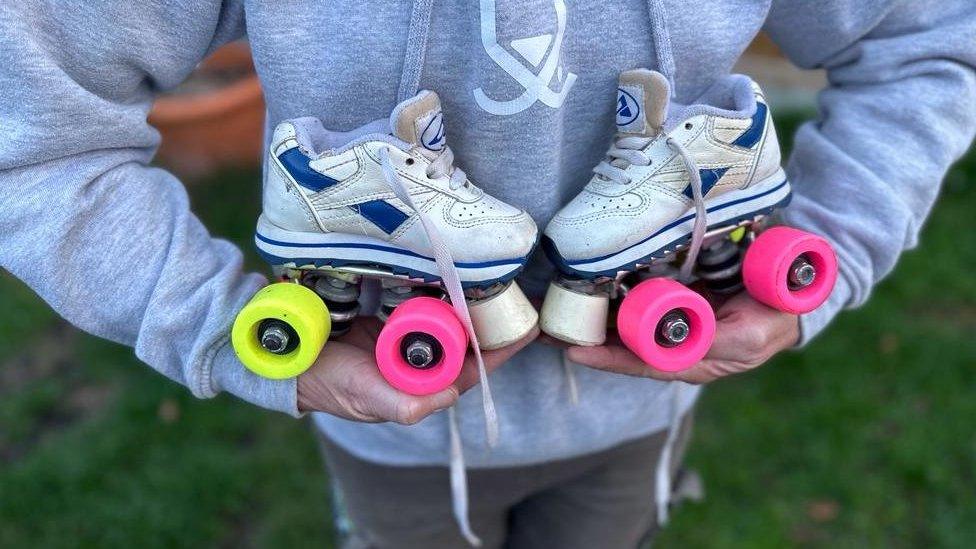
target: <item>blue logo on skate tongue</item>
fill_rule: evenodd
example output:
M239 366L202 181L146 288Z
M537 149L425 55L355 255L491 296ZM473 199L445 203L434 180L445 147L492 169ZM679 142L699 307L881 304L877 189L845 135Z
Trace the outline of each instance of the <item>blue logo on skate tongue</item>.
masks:
M640 116L641 112L640 102L636 99L632 93L622 88L618 88L616 116L616 125L622 129L631 124Z
M438 110L430 119L420 136L421 145L431 151L439 151L443 149L446 143L446 138L442 112Z

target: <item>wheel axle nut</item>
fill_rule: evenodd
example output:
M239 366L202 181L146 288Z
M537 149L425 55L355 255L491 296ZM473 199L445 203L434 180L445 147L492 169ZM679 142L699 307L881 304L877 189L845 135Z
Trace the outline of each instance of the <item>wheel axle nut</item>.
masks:
M273 354L283 354L288 347L290 337L285 330L278 326L270 326L263 331L261 338L261 346Z
M659 325L659 334L664 341L673 345L677 345L686 341L690 334L690 327L686 318L681 313L674 313L666 316Z
M814 281L816 277L816 268L803 256L796 258L791 265L789 272L788 281L791 288L798 289L810 286Z
M406 349L406 360L412 367L423 369L430 367L434 359L434 350L431 344L424 341L413 341Z

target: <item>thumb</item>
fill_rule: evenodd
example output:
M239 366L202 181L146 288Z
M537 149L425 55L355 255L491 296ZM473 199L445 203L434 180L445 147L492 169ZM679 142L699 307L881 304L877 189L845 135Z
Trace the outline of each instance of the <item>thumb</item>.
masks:
M435 412L448 408L457 402L460 393L455 387L450 386L445 389L436 393L421 396L408 394L390 387L381 394L377 394L367 400L367 406L372 408L373 415L379 418L405 425L412 425L417 423Z
M798 330L798 321L796 316L778 311L758 302L743 292L730 299L717 313L716 318L717 324L715 338L706 358L720 360L731 360L743 362L751 362L762 361L770 355L795 343Z

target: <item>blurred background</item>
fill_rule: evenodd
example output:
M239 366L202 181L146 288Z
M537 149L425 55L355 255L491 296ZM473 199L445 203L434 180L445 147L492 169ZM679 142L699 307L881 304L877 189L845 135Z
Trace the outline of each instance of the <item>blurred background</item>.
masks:
M976 198L976 154L971 153L950 174L918 249L905 255L895 274L878 286L868 306L844 314L802 353L786 353L756 372L714 383L701 401L688 464L703 475L707 497L703 502L684 504L659 541L658 547L919 547L971 547L976 545L976 327L976 232L971 227ZM332 546L328 483L307 424L254 408L227 396L203 402L138 362L130 350L81 333L62 322L38 297L7 273L0 275L0 390L0 547L57 546ZM260 210L259 175L263 103L246 44L231 44L210 58L184 86L158 101L149 120L164 134L158 161L187 180L195 210L214 234L230 239L246 250L249 268L267 271L251 249L253 224ZM815 91L825 81L822 73L795 71L762 37L739 64L767 89L785 147L799 124L815 115Z

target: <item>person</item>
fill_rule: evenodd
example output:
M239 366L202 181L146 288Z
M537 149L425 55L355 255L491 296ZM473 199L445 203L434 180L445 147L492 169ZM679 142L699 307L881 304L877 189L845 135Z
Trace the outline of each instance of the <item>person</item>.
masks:
M257 405L298 417L311 411L352 526L347 545L355 547L454 547L468 542L451 519L446 408L454 406L469 468L470 526L484 546L634 547L654 531L655 468L671 417L669 379L698 384L757 367L779 351L809 342L842 309L864 303L873 284L890 272L903 250L913 246L949 165L967 149L976 127L976 6L967 0L938 2L669 2L665 0L618 0L567 3L563 0L402 0L378 3L346 1L296 3L177 1L96 2L55 8L47 3L6 3L0 16L0 265L31 286L63 317L87 332L132 346L141 360L203 399L225 391ZM400 393L382 382L369 358L378 323L363 317L349 335L327 345L315 365L296 380L265 380L244 369L228 342L228 330L241 307L267 280L242 270L241 251L211 235L190 211L185 189L171 173L150 165L159 137L145 119L156 93L174 88L217 46L247 35L264 89L270 128L285 119L314 115L336 129L350 129L387 116L397 101L402 75L412 74L441 97L452 146L472 178L497 198L526 209L541 227L584 186L613 134L614 89L621 71L644 66L672 76L675 101L690 102L726 73L761 29L801 68L826 68L830 85L819 95L819 119L800 128L787 169L795 193L785 223L829 238L840 258L841 275L827 304L801 318L772 310L741 294L719 310L716 340L705 360L678 376L653 373L620 346L562 349L527 340L485 355L497 407L501 439L488 447L478 391L459 394L477 382L471 367L447 390L421 398ZM528 295L540 298L553 271L538 254L519 282ZM679 462L698 390L684 390L676 411L682 418L672 466Z

